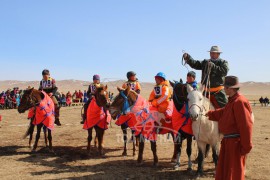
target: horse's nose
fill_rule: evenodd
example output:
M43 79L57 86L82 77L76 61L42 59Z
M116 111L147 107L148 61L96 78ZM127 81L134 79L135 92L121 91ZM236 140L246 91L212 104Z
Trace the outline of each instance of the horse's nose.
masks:
M191 114L191 118L194 120L196 120L197 119L199 115L197 114Z

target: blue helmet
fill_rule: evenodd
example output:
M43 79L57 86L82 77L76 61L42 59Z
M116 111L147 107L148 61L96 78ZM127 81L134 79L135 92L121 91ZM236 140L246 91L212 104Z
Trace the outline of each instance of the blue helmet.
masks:
M157 73L158 74L154 77L160 77L164 79L165 81L166 79L166 75L162 72L161 72Z

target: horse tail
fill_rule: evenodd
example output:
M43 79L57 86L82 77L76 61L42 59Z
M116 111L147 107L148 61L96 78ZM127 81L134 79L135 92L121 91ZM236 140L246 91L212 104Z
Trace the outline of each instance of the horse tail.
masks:
M24 139L28 136L32 134L33 134L34 129L34 125L32 124L33 118L31 118L30 123L26 132L23 137L23 139Z

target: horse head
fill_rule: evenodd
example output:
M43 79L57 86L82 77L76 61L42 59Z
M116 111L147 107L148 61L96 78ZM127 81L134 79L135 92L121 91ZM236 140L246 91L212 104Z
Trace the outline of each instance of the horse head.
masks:
M170 83L170 84L173 88L173 101L175 106L178 111L180 111L185 103L187 102L187 93L188 95L187 91L186 84L183 83L182 79L180 79L180 82L176 81L172 82L171 80Z
M41 91L39 91L33 88L25 90L24 94L23 95L19 106L18 107L18 111L19 113L23 113L27 110L39 104L44 97L44 96Z
M199 90L194 89L193 87L188 84L187 87L188 96L187 97L189 109L189 113L192 120L195 121L199 118L200 114L201 116L204 110L205 112L205 108L204 103L205 103L204 99L206 99Z
M101 85L103 86L98 87L94 95L96 99L96 102L99 107L109 108L110 104L109 94L107 90L108 90L108 86L107 85L105 86Z
M131 107L135 103L138 96L138 95L135 91L131 90L130 86L129 86L125 89L119 88L119 87L117 88L119 92L119 93L115 98L109 109L111 115L113 119L116 119L118 115L125 114L127 109Z

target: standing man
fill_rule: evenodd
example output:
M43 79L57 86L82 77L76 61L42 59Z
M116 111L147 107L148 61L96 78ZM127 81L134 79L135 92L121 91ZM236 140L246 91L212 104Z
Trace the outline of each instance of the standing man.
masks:
M60 106L56 98L56 93L58 88L57 88L55 80L51 76L50 78L50 74L49 70L45 69L42 72L43 79L40 82L39 90L41 90L47 93L50 98L51 98L54 103L55 107L55 123L57 126L61 126L60 119L59 121L60 113Z
M245 168L246 158L247 154L251 151L252 147L252 129L254 121L252 111L249 102L243 95L239 94L240 85L237 77L233 76L227 76L225 79L225 93L229 96L229 100L228 104L224 107L207 113L209 120L218 121L219 130L224 136L221 143L220 155L219 158L215 180L245 180Z
M229 70L228 63L227 61L220 58L220 54L222 53L219 47L217 46L212 46L210 51L210 59L205 59L202 61L194 60L189 54L185 53L184 53L183 57L187 64L188 64L193 68L197 70L202 70L202 74L201 81L202 85L206 87L204 93L208 95L209 95L210 92L210 100L213 105L215 109L224 107L228 101L224 91L224 79L227 74ZM210 89L208 88L209 84L206 83L210 81Z

